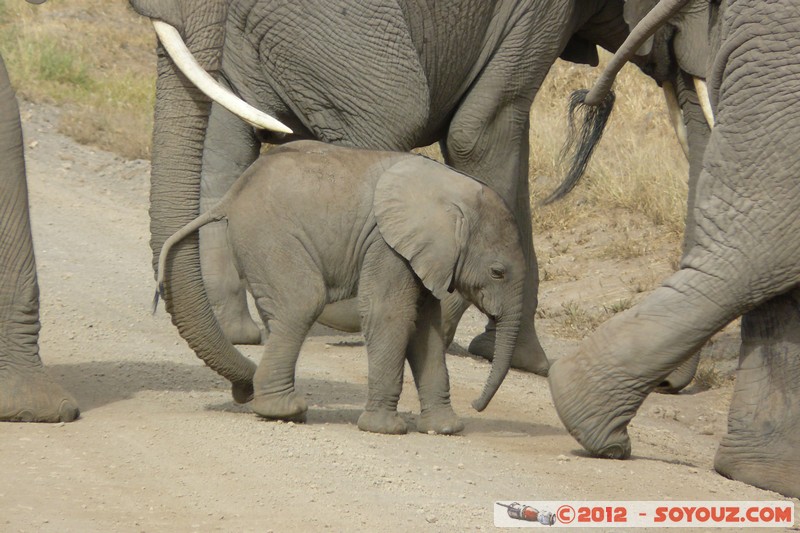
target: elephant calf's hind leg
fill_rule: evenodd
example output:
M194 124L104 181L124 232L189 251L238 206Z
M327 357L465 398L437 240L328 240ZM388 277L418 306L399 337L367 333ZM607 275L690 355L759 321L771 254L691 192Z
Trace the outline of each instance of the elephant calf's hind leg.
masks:
M269 324L270 334L265 343L264 354L254 376L254 397L251 407L255 413L265 418L296 421L304 421L308 407L306 401L295 391L295 373L297 361L301 347L313 323L324 307L324 290L321 279L314 283L310 275L304 285L295 284L298 288L293 296L293 305L289 308L282 308L276 311L272 306L273 300L260 285L253 287L257 307L264 322ZM290 286L286 280L277 286Z
M278 321L270 321L270 335L265 344L264 354L254 376L254 398L250 408L257 414L265 418L281 420L304 421L308 407L306 401L295 391L295 369L300 349L313 321L301 327L294 324L288 325Z

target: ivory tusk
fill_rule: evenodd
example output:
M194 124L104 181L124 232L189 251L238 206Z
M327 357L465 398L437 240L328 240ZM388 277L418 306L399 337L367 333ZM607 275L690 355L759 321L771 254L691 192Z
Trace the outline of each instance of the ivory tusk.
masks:
M687 131L683 118L683 114L678 102L675 87L669 82L663 82L662 87L666 102L670 120L682 149L688 161L689 158L689 151Z
M170 25L161 21L153 20L153 25L160 40L174 62L187 78L196 85L198 89L211 99L221 105L247 122L256 127L289 134L293 133L291 129L276 119L246 103L220 84L200 66L185 44L178 31Z
M713 129L715 122L714 116L710 101L707 85L705 81L697 77L693 77L694 86L696 91L701 108L709 128Z

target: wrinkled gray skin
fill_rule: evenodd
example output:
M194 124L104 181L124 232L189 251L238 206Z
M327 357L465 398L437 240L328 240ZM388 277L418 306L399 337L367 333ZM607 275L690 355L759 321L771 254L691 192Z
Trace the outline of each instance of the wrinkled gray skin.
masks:
M716 119L694 189L685 249L680 269L637 306L609 320L581 344L577 352L554 363L549 382L558 413L572 435L590 452L600 457L625 458L631 455L631 446L626 427L649 392L715 333L735 318L742 315L742 346L727 430L716 455L715 468L725 476L793 497L800 497L800 291L797 287L800 276L800 153L800 22L794 1L731 0L711 5L709 38L711 44L706 76Z
M30 225L22 133L17 103L3 60L0 56L0 172L0 421L69 422L80 416L77 404L73 397L47 375L39 355L38 336L40 327L39 316L39 296ZM43 0L30 1L41 4Z
M522 232L522 246L529 265L520 333L512 365L544 375L549 366L534 329L538 276L531 235L528 177L529 110L532 100L554 60L560 55L577 62L596 62L595 43L614 51L627 33L620 0L486 2L482 0L432 1L326 2L130 0L138 13L170 23L180 31L203 67L229 85L242 99L280 119L302 137L355 146L402 151L440 141L448 165L485 181L511 205ZM155 265L164 240L199 214L200 180L213 202L257 158L261 140L280 141L276 136L261 135L203 97L182 75L160 47L152 163L151 226ZM197 240L191 237L180 245L170 265L172 285L166 296L168 309L182 336L206 363L234 383L234 397L247 397L254 366L228 349L223 335L212 334L214 315L202 282ZM219 310L221 320L236 342L257 342L257 330L251 326L230 327L247 319L241 297L234 311ZM232 281L208 290L218 295L238 291L234 268L217 272L205 262L205 274ZM449 338L466 306L462 299L450 298L443 304ZM492 353L492 335L485 335L473 348L485 354Z
M464 428L451 407L445 356L446 341L442 321L441 300L454 290L498 322L495 359L484 393L473 405L482 411L508 372L519 326L525 265L514 216L499 195L477 181L422 156L348 148L311 141L300 141L270 150L243 174L222 200L166 241L158 270L164 273L171 247L211 221L224 220L239 275L246 282L270 334L254 379L253 411L266 418L304 420L308 405L295 390L295 368L300 348L308 332L327 304L356 297L369 360L367 407L357 423L362 430L384 433L406 433L406 424L397 413L405 359L409 360L422 404L419 431L451 434ZM159 285L167 287L170 278L159 275Z
M670 19L638 50L632 61L639 63L640 68L660 85L670 83L675 88L687 133L689 172L689 188L687 226L692 225L692 214L698 179L702 168L703 157L710 135L710 130L699 105L692 78L705 78L708 55L708 0L690 0L680 11L679 15ZM686 387L693 380L699 360L699 351L672 372L658 385L657 392L675 393ZM624 8L625 20L634 28L659 0L626 0ZM686 232L684 248L691 247L691 232Z

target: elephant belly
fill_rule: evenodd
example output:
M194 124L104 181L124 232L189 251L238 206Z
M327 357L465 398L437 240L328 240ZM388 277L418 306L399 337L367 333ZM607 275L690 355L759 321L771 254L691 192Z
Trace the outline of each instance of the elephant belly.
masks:
M349 1L313 4L250 0L233 4L229 13L224 70L230 82L245 99L279 116L294 117L312 137L327 142L378 149L405 150L431 143L440 138L454 109L480 70L480 64L490 56L492 44L486 40L491 26L503 25L492 17L495 8L490 1L459 0L459 9L445 8L432 2L368 3ZM468 15L455 17L454 11Z

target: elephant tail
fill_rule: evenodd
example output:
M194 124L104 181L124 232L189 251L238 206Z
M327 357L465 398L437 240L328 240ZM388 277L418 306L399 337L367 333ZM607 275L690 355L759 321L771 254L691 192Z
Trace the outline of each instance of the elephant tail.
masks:
M569 173L560 186L544 200L544 204L550 203L564 196L576 185L585 170L594 149L602 136L607 120L612 110L615 97L611 89L616 76L626 63L632 59L639 48L668 20L675 15L687 4L689 0L661 0L637 24L606 66L591 90L580 90L571 94L569 110L569 130L567 140L562 151L562 159L566 158L568 153L573 152ZM585 116L579 132L574 128L574 113L579 108L585 109Z
M188 223L172 235L164 242L159 257L159 261L157 275L157 288L154 296L153 305L153 314L156 311L159 300L164 294L164 289L166 265L171 248L189 235L197 231L206 224L227 218L223 208L225 202L221 202L220 204L200 215Z
M561 185L542 201L545 205L562 198L575 187L584 173L595 148L602 137L609 117L613 109L615 98L614 92L609 90L603 99L596 105L585 103L589 90L579 90L572 93L569 103L568 114L568 127L567 138L560 154L561 161L571 158L569 170ZM576 127L575 115L578 110L583 111L583 119L579 127Z

